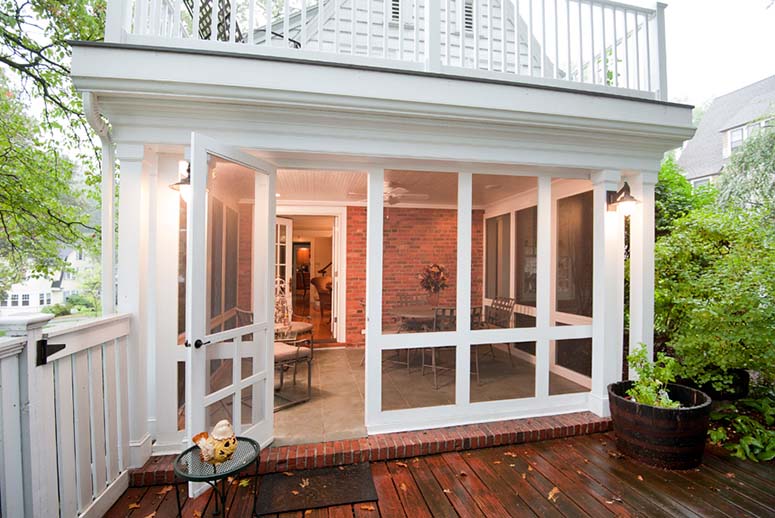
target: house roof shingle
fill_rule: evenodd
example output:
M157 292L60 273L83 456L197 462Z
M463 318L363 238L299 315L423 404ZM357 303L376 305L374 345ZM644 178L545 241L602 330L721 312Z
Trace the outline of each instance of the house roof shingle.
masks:
M723 132L727 130L750 122L766 114L775 112L775 75L715 99L704 115L693 138L688 142L679 159L679 165L683 168L688 179L693 179L718 174L728 160L723 157Z

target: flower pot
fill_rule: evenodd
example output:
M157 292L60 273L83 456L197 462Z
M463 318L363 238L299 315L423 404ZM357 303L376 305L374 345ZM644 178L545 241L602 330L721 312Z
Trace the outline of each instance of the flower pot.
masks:
M640 404L628 398L626 392L632 385L632 381L624 381L608 385L609 402L613 426L617 439L617 447L624 454L648 465L669 469L691 469L701 464L705 446L711 405L711 399L704 392L682 385L668 384L668 392L672 400L681 402L682 407L675 409L662 408Z

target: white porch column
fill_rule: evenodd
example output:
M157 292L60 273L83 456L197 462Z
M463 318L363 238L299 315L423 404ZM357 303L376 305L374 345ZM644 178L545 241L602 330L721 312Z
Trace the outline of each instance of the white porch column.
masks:
M642 172L628 177L632 195L640 201L637 205L630 219L630 325L629 346L630 352L642 343L648 347L649 358L653 358L654 336L654 276L655 208L654 201L655 185L658 179L658 172ZM635 379L635 372L630 369L628 378Z
M120 163L120 183L118 229L118 259L117 263L118 277L118 312L131 314L131 329L127 344L127 373L129 401L130 447L130 466L141 467L151 455L151 437L148 431L147 395L147 324L145 312L146 306L148 215L148 179L143 167L144 145L135 143L118 143L115 155Z
M365 383L365 419L367 430L381 410L382 388L382 353L378 343L382 332L382 256L384 169L368 169L367 200L366 301Z
M610 415L607 391L608 384L620 380L623 356L622 337L623 333L624 287L624 217L616 211L608 211L607 202L607 192L618 189L621 176L619 171L603 170L592 175L594 203L593 218L593 265L592 386L589 402L590 410L601 417Z

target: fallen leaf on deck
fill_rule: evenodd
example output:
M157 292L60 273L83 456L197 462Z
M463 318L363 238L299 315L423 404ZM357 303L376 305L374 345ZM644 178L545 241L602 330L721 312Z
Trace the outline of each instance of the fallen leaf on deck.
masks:
M291 493L295 496L299 495L300 493L299 491L295 490L291 490Z
M344 469L344 466L339 466L338 468L340 471L344 471L345 467Z
M173 486L171 485L169 485L164 487L157 492L157 495L164 495L173 490Z
M644 477L643 479L642 475L638 475L637 478L640 481L644 481Z
M406 463L402 462L398 461L400 462L396 462L396 465L400 467L404 467L405 468L409 466Z
M145 516L144 518L155 518L157 513L155 511Z
M227 477L227 483L230 485L234 483L235 482L235 478L233 477Z
M294 475L294 473L292 472L285 471L287 472L283 472L283 475L287 477L295 476Z
M728 478L733 479L735 478L735 474L730 472L728 472L724 475Z
M310 516L312 514L312 510L307 510L304 512L304 516Z
M589 460L586 458L584 458L583 461L585 463L589 463Z
M239 487L245 487L249 486L250 482L250 480L248 479L241 479L239 483Z
M518 457L517 456L517 454L513 452L509 451L508 451L504 453L504 456L508 456L514 458Z
M300 484L298 485L302 488L305 488L309 486L310 483L308 478L302 478Z
M492 463L494 464L501 464L501 461L497 460Z
M556 502L560 493L560 491L556 486L552 488L552 489L548 494L548 499L553 502Z
M140 508L140 507L139 503L130 503L127 508L130 510L136 509Z
M610 505L615 503L616 502L622 502L622 499L618 497L614 497L610 500L606 500L606 503Z
M533 471L533 470L532 466L528 465L528 471Z
M462 470L459 474L460 477L465 477L469 475L465 472L463 471Z
M193 518L202 518L202 511L196 510L194 510L193 513Z
M365 504L360 506L360 509L366 511L374 511L376 510L375 506L371 505L365 505Z
M451 490L449 489L443 489L443 493L449 494L450 492L451 494Z
M509 464L509 467L513 467L511 468L515 467L515 464Z
M405 492L407 491L407 487L405 483L401 482L403 483L400 483L399 488L401 491Z
M613 458L620 459L624 457L624 455L617 451L613 450L609 450L608 453L609 456Z
M527 475L526 473L522 473L521 475L523 479L526 479Z

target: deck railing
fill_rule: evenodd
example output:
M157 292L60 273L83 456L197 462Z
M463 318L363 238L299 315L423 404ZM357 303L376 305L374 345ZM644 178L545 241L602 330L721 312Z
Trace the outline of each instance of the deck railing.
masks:
M44 332L43 326L52 316L38 315L33 317L0 319L0 329L17 337L0 339L0 377L2 404L0 408L0 499L3 516L100 517L128 487L129 440L128 397L126 373L126 338L129 332L129 316L116 315Z
M647 8L606 0L108 0L107 41L227 51L338 62L526 82L619 93L666 100L664 17L664 3Z

